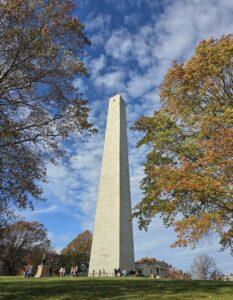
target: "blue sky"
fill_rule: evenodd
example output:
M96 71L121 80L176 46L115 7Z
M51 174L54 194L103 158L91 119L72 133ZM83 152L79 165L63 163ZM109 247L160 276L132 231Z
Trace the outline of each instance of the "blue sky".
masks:
M156 88L174 59L182 61L191 57L197 44L201 40L212 36L217 38L224 34L233 33L233 0L172 0L84 0L79 2L79 8L77 14L85 25L87 34L92 41L92 46L88 49L85 59L91 75L89 79L79 79L75 82L88 99L92 110L90 119L100 131L97 135L73 141L72 150L75 154L71 161L69 169L62 165L58 166L48 165L48 184L44 186L44 195L47 199L45 203L38 204L33 212L27 211L22 213L27 220L37 220L43 223L48 230L49 236L55 249L59 250L66 246L78 233L86 229L92 230L97 197L106 118L107 114L108 98L120 92L127 104L127 115L128 127L143 114L148 115L160 107L159 99ZM170 248L169 245L176 239L173 230L164 228L159 218L152 222L148 232L138 231L136 221L134 227L135 253L137 258L144 256L152 256L165 261L185 270L189 270L193 257L199 253L206 253L214 258L222 271L226 273L233 271L232 258L228 251L220 252L217 239L204 240L195 250L188 248ZM138 139L138 134L128 130L131 194L133 206L140 198L139 183L143 176L142 162L145 157L145 149L136 149L135 145Z

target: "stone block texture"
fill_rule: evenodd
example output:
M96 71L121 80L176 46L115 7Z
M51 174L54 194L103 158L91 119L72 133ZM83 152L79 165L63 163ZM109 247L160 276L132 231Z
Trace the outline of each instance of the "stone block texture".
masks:
M130 218L131 214L130 184L129 175L127 132L125 104L120 95L117 95L109 99L109 104L103 154L100 181L94 228L93 238L89 270L89 275L92 275L94 269L96 275L104 270L108 274L113 273L114 268L118 268L130 270L134 268L134 252L133 237L132 222Z

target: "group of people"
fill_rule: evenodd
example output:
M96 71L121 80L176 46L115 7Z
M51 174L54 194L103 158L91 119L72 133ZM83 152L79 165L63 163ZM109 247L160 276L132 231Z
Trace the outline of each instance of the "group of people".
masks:
M116 277L126 276L130 275L128 276L135 276L139 277L142 276L142 272L140 271L132 270L128 271L127 269L122 270L119 268L115 268L114 271L114 273Z
M131 276L141 276L141 275L140 271L132 270L128 271L127 269L122 270L119 268L115 268L114 271L114 275L117 277L126 276L130 275ZM101 277L102 276L110 276L108 275L112 276L112 273L106 273L104 269L103 270L99 270L97 273L94 269L92 272L92 276L94 277L97 276Z
M122 272L120 268L115 268L114 271L115 276L119 277L122 276Z
M31 265L25 265L23 272L24 277L26 278L27 277L31 277L32 276L33 266Z
M78 275L78 266L76 265L77 266L72 266L70 272L70 276L72 276L77 277ZM61 267L59 271L60 277L62 277L66 276L66 271L65 267Z
M66 274L66 269L63 267L61 267L59 271L59 273L60 277L64 277Z
M115 268L114 271L115 276L119 277L123 276L127 276L128 275L128 271L126 269L122 270L119 268Z
M114 271L115 276L118 277L130 275L138 276L140 274L138 274L133 270L128 272L125 268L125 270L121 270L120 268L115 268ZM30 277L32 276L33 266L29 265L25 265L23 273L24 275L24 277ZM74 266L72 266L70 272L70 276L76 277L79 275L78 270L78 266L76 265ZM59 271L60 278L61 277L67 276L65 267L61 267ZM102 272L100 269L99 272L99 276L105 275L105 271L103 268ZM95 271L93 271L93 276L95 276Z
M76 265L77 266L73 266L71 267L70 276L72 276L77 277L78 275L78 266Z

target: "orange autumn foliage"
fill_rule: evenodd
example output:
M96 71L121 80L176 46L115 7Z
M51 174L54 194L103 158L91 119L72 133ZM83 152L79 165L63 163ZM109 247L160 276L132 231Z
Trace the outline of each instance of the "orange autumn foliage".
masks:
M144 164L145 170L145 177L140 184L144 195L142 200L137 204L134 210L134 216L138 218L140 228L147 228L152 218L157 215L161 216L166 226L173 226L177 234L177 239L172 246L195 246L199 240L214 233L219 235L221 246L233 248L233 191L232 187L233 175L233 55L233 34L216 39L203 40L197 47L194 55L188 62L179 64L176 61L166 75L159 89L162 104L162 108L151 117L142 117L134 124L133 129L144 133L143 138L139 141L138 146L146 145L150 147Z

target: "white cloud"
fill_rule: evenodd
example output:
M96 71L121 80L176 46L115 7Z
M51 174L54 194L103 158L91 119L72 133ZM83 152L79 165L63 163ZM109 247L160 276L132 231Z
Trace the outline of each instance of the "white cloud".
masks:
M115 71L111 72L108 72L101 76L98 76L95 81L95 85L100 88L103 87L114 93L118 93L122 91L125 87L124 80L126 76L125 72L123 71Z
M124 23L127 25L131 25L136 26L138 23L140 19L140 14L138 13L132 13L134 14L126 15L124 18Z
M212 36L217 37L232 32L233 28L232 17L233 9L233 5L230 6L229 1L202 1L198 0L188 1L180 0L167 7L165 11L155 23L155 31L157 38L157 46L155 47L153 52L155 59L161 60L162 59L171 60L175 58L187 59L192 53L196 44L202 39L208 38Z
M91 13L87 16L87 20L85 23L85 29L88 33L92 43L92 47L96 47L104 43L104 41L109 34L110 33L109 29L112 19L111 15L107 14L105 15L101 14L96 17L93 13Z
M140 67L144 67L149 65L151 61L150 56L151 47L151 43L150 39L153 32L153 28L147 25L142 27L137 34L134 35L124 28L120 28L114 31L106 43L105 48L106 54L118 60L122 63L127 61L136 60Z
M127 61L132 54L131 52L133 49L133 36L126 29L122 28L120 28L120 29L113 32L111 36L108 40L105 47L106 54L107 54L113 57L113 58L121 60L122 62Z
M108 15L98 15L97 17L93 17L93 14L91 14L87 17L87 21L85 23L85 29L88 31L96 31L105 30L110 23L111 23L111 19L112 19L111 15L107 14Z
M23 211L25 210L19 210L15 213L18 214L23 217L30 217L35 216L39 214L42 214L54 212L58 212L59 210L59 206L54 204L46 207L40 208L39 208L32 210Z
M163 77L166 71L171 65L173 59L183 60L189 58L193 53L195 47L200 40L208 38L212 36L219 37L223 34L227 34L233 31L233 21L232 23L233 7L232 2L227 0L220 1L203 1L197 0L189 1L179 0L181 1L170 2L163 14L154 18L154 22L141 27L135 35L125 28L121 27L112 32L105 46L105 50L107 55L118 61L124 70L124 64L131 61L131 74L125 84L125 88L121 85L122 89L132 98L136 98L141 97L152 90L157 84L161 83ZM138 72L138 67L142 68L144 72ZM134 60L138 64L133 64ZM150 0L147 4L151 5ZM135 68L133 73L132 68Z
M93 211L93 203L95 203L96 197L96 178L98 178L98 167L100 160L102 149L102 141L98 141L98 137L91 137L88 141L79 146L79 153L71 160L70 167L49 165L48 168L48 183L45 190L46 191L45 196L49 199L53 198L60 202L62 206L66 205L66 210L62 211L69 213L73 210L73 212L81 212L86 215Z
M137 98L143 96L150 91L154 84L153 79L154 78L148 78L144 76L140 76L136 75L127 83L127 90L129 94L132 98Z
M104 55L102 54L101 53L100 57L93 59L89 62L89 67L94 77L96 77L99 73L106 65L106 59Z

